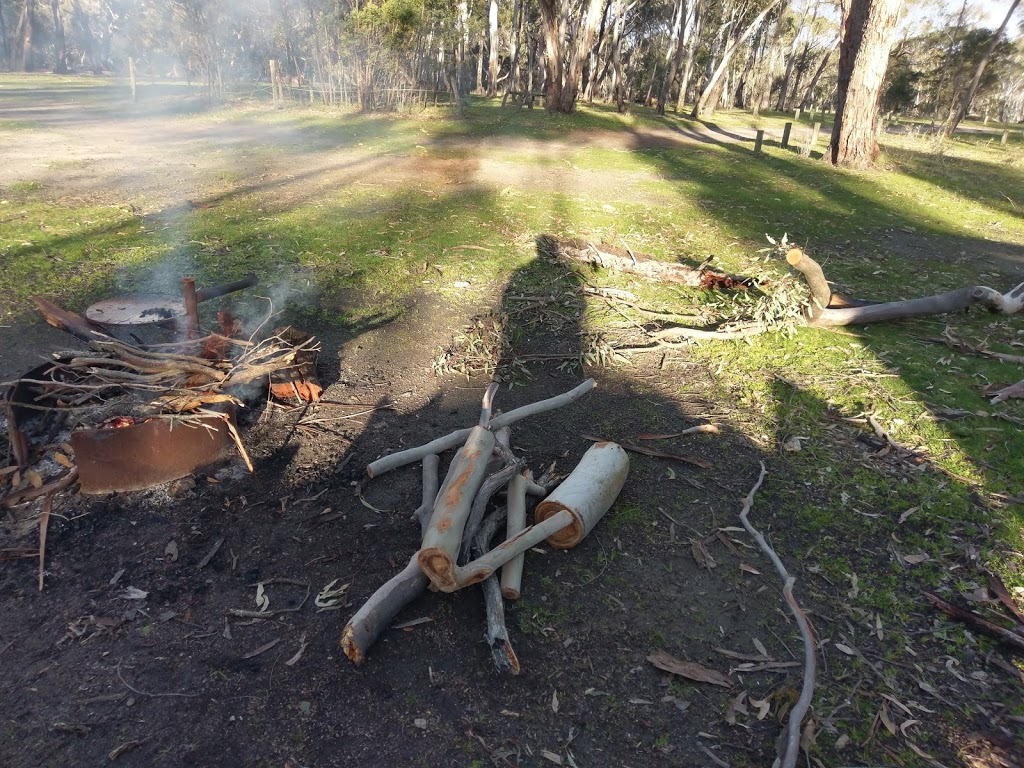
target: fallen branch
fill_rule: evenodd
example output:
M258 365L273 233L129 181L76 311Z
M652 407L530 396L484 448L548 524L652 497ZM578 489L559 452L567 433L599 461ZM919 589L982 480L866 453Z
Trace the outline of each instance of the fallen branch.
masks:
M1001 389L995 392L990 403L996 404L1012 398L1024 398L1024 380Z
M510 671L514 676L520 673L520 663L511 644L506 625L502 592L496 576L492 573L482 584L487 619L485 637L496 665L499 671ZM494 513L484 521L474 539L473 548L475 554L480 557L486 552L490 542L504 519L504 515Z
M993 623L971 612L954 605L928 592L923 592L924 596L940 610L952 618L969 625L983 633L996 638L1019 651L1024 651L1024 637L1010 630Z
M764 463L760 462L760 475L744 500L739 517L743 526L770 560L784 581L783 594L792 613L797 622L804 640L804 678L800 696L789 717L785 743L781 756L781 768L795 768L799 753L802 721L810 705L813 695L816 669L815 642L813 633L806 615L795 600L792 592L795 579L788 572L775 551L767 542L762 535L749 521L748 517L756 493L760 488L767 473Z
M477 493L472 503L471 511L464 528L459 561L464 562L468 560L472 543L479 530L488 504L491 498L498 490L506 485L519 473L525 468L526 462L520 458L516 460L486 478Z
M698 288L743 288L753 283L751 278L738 277L706 269L706 263L696 268L677 263L662 262L645 255L621 250L603 243L598 246L582 240L557 239L543 236L537 240L538 250L551 258L562 258L577 262L594 265L616 272L622 272L656 280Z
M52 509L52 504L55 491L51 491L45 495L39 525L39 552L38 575L38 587L39 591L43 591L44 585L44 568L46 544L49 521Z
M340 642L345 655L357 666L363 662L369 649L402 609L420 595L427 588L428 580L420 568L415 552L403 570L375 591L344 627ZM422 501L415 515L421 522L421 534L425 534L438 489L438 456L431 455L424 458L423 467Z
M383 457L369 464L366 470L369 477L373 478L395 469L420 460L425 456L431 454L438 454L464 443L470 434L472 428L465 428L436 439L426 444ZM548 399L529 404L494 417L488 422L488 428L494 431L528 417L569 405L597 386L593 379L588 379L570 391Z

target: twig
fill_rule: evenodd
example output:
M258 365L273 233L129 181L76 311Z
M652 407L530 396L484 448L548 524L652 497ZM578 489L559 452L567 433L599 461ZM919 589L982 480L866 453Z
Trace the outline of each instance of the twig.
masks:
M494 398L500 385L496 382L492 382L487 387L483 396L479 425L483 427L487 426L491 419L491 415Z
M190 694L170 692L162 693L154 693L148 692L135 688L125 680L121 673L120 664L119 660L116 670L117 676L123 685L129 690L138 695L157 698L164 697L197 698L199 694Z
M799 754L800 734L802 721L809 707L813 696L816 667L815 642L812 630L805 614L791 593L796 579L790 575L775 551L767 542L762 535L749 521L748 517L756 493L760 488L767 473L764 463L760 461L760 475L744 500L739 517L743 526L758 544L761 549L768 557L784 581L783 593L803 636L805 650L804 659L804 678L801 694L789 717L786 740L781 763L782 768L795 768Z
M39 540L38 587L39 591L43 591L44 585L44 569L46 542L50 515L52 510L52 504L55 491L52 491L45 496L39 524Z

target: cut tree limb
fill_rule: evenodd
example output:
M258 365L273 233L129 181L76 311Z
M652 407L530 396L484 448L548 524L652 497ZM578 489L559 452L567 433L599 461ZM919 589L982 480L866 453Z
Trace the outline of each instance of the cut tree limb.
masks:
M532 478L528 470L512 479L507 492L507 506L506 539L512 539L524 530L526 526L526 502L527 486ZM520 553L514 557L502 567L500 582L501 593L504 598L517 601L521 596L521 585L525 553Z
M341 646L346 656L357 665L363 663L368 650L402 609L423 592L429 582L421 570L415 553L403 570L375 591L344 627L341 638ZM416 513L421 522L421 532L425 534L429 514L433 507L438 488L438 456L430 455L423 460L423 480L421 504Z
M484 427L476 426L471 431L464 445L455 456L434 505L434 510L420 551L417 556L421 569L438 589L448 592L457 590L455 572L464 528L471 511L473 502L484 481L487 470L487 463L491 456L495 442L494 433Z
M392 470L420 460L425 456L432 453L438 454L464 443L472 429L466 428L436 439L423 445L383 457L369 464L366 471L369 477L373 478ZM574 389L560 395L520 407L492 418L487 426L490 430L495 431L525 418L562 407L575 401L596 387L595 379L587 379Z
M597 245L581 240L540 237L538 241L538 250L552 258L562 258L577 262L595 265L612 271L632 274L649 279L701 288L743 288L755 282L750 278L734 276L708 269L704 265L693 267L678 263L662 262L645 255L622 250L604 243Z
M994 404L999 403L1012 398L1024 398L1024 380L1011 385L997 391L991 401Z

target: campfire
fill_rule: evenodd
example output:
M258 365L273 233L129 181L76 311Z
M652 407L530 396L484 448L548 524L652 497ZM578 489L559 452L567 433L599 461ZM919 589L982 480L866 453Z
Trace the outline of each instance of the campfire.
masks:
M3 402L13 467L3 476L11 484L0 502L7 510L34 499L44 498L40 530L40 575L45 541L45 525L54 495L78 482L84 494L139 490L179 479L223 457L233 446L252 473L253 467L234 419L237 409L260 397L269 388L273 397L315 401L321 394L316 372L317 339L292 328L279 328L258 339L259 329L246 336L239 320L226 311L217 312L217 331L202 333L197 303L256 284L254 278L196 292L193 278L184 279L182 300L149 296L107 300L88 308L84 317L37 298L37 308L46 321L84 342L84 348L54 352L53 359L10 383ZM137 327L143 323L160 324L173 340L143 343L133 330L128 333L131 342L115 337L112 327Z

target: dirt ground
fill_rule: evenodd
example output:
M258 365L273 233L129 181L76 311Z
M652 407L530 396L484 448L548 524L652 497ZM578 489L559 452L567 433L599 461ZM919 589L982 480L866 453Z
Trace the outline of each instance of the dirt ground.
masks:
M47 538L46 591L37 591L35 558L0 561L0 764L14 768L69 765L198 766L614 766L770 765L784 715L800 684L801 643L770 566L736 525L740 504L765 460L771 475L751 515L792 560L800 595L822 640L848 642L877 660L884 648L856 615L839 613L834 597L845 590L807 570L798 556L814 548L814 536L788 532L772 501L795 490L786 478L785 455L764 450L772 436L749 436L733 425L739 404L716 397L715 372L679 353L638 357L631 367L608 371L566 370L556 362L531 364L532 379L498 396L503 410L569 390L589 374L600 386L576 404L513 427L512 448L538 473L554 461L567 472L590 445L589 436L631 441L639 432L675 433L699 423L720 424L722 435L698 434L673 442L673 450L708 462L707 470L637 454L617 505L580 546L565 553L542 546L528 554L522 601L507 606L512 641L524 671L517 677L498 675L483 640L484 614L479 589L422 596L406 609L360 668L350 664L337 645L345 620L418 549L419 467L409 466L358 487L369 460L476 423L484 381L434 377L432 358L473 315L507 302L510 289L495 286L490 295L462 301L425 293L411 297L400 320L356 333L343 327L307 328L322 339L320 370L331 406L255 405L244 418L245 438L257 471L249 477L237 458L196 474L194 487L97 497L67 494L57 502ZM246 157L245 146L294 139L160 114L111 121L109 114L84 115L57 105L27 115L45 126L4 151L0 184L37 178L59 195L157 209L221 191L220 172L283 181L276 194L314 194L316 187L289 181L304 174L326 186L376 173L417 183L507 183L507 169L422 167L414 158L383 158L307 145L283 158ZM979 717L923 746L950 765L1014 765L1012 742ZM13 376L68 339L42 325L0 329L0 375ZM829 696L830 683L843 673L828 652L814 709L822 743L833 744L844 731L851 703ZM657 670L646 658L658 649L727 674L732 687L691 683ZM549 353L574 335L539 323L522 326L516 354ZM0 526L1 547L33 548L35 506L7 515ZM330 582L350 585L340 610L318 610L312 598ZM946 725L935 713L958 705L920 693L914 717ZM275 615L268 619L238 618L231 610L254 610L260 583ZM921 671L895 664L884 675L915 691ZM948 695L976 695L976 679L949 680ZM921 666L939 669L943 657L922 638ZM858 455L865 448L840 429L834 449ZM878 662L866 661L863 686L880 688ZM759 671L730 653L785 663ZM302 417L322 418L329 431L296 426ZM969 762L973 738L992 762ZM237 141L235 153L199 150ZM709 555L715 567L698 567L695 549ZM0 101L0 119L11 117L14 101ZM586 183L569 172L550 183ZM912 617L925 635L932 618Z

